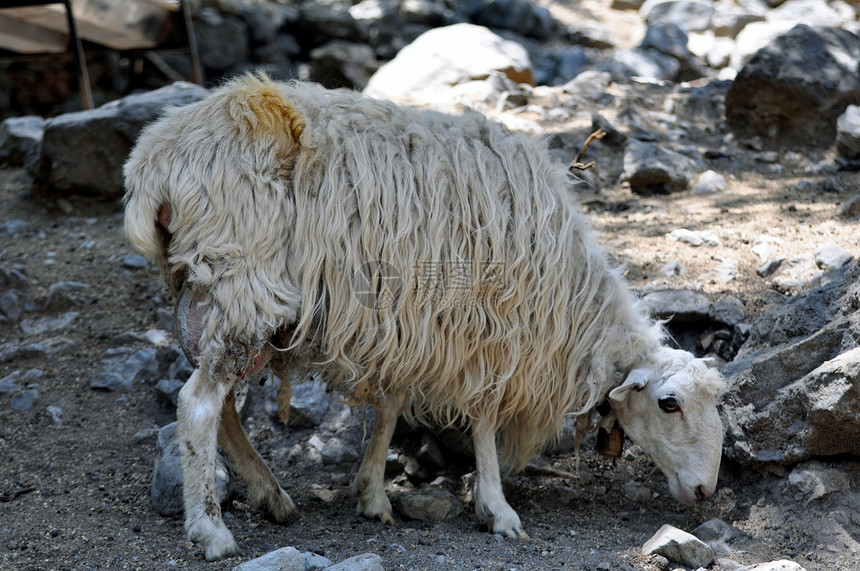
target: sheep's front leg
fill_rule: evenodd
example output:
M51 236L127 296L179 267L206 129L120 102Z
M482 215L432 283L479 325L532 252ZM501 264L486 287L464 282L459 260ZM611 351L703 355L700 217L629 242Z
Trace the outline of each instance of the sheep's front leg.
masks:
M522 526L519 516L507 502L503 494L495 438L495 428L492 423L478 418L472 422L473 441L476 459L475 507L476 515L480 521L486 524L491 531L508 537L524 539L529 538Z
M184 483L185 527L189 540L201 544L207 560L211 561L221 559L237 553L238 547L231 533L223 523L216 485L215 471L217 448L217 434L225 397L232 387L232 383L224 379L211 379L198 367L179 393L177 417L178 421L177 432L180 444Z
M383 400L382 406L378 408L372 434L361 465L354 482L354 491L358 498L357 513L370 519L378 518L385 523L394 524L391 504L385 492L384 485L384 478L386 459L391 439L399 416L403 406L403 400L399 397L389 397Z
M231 389L225 400L221 422L218 434L218 441L236 471L247 487L252 503L262 509L271 520L281 523L296 520L301 517L289 495L281 488L272 472L247 438L236 410L234 393Z

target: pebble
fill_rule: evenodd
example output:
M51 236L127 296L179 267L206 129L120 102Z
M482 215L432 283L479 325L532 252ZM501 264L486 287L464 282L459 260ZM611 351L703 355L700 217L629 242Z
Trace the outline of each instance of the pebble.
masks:
M56 426L60 426L63 424L62 419L62 414L63 412L61 408L56 406L49 406L45 409L51 419L52 424Z
M13 290L8 290L0 294L0 311L10 320L14 322L19 320L22 310L21 298L16 290L12 289Z
M622 488L625 496L629 499L639 503L645 503L650 501L652 497L652 492L648 487L638 482L630 481L623 484Z
M30 385L11 398L10 405L14 408L26 412L31 410L39 398L39 393L35 385Z
M14 237L22 231L28 228L30 226L27 222L20 220L12 219L0 224L0 229L9 237Z
M20 321L20 328L25 334L33 336L42 334L51 331L55 331L63 329L69 326L75 321L79 314L78 312L69 312L56 317L52 317L48 316L39 318L24 320Z
M111 391L128 389L136 381L147 375L154 375L158 373L159 365L156 348L150 347L136 351L126 346L107 350L101 362L103 370L95 374L91 379L89 385L91 389L101 389Z
M134 269L142 269L148 265L147 259L140 255L136 254L129 254L121 257L121 261L123 266L127 268Z
M152 329L145 332L143 336L146 341L155 346L165 346L169 344L170 338L169 334L166 331L158 329Z
M798 465L789 475L788 481L794 491L796 500L805 500L806 504L832 493L846 490L850 488L850 478L847 473L835 468L830 468L816 461Z
M693 530L692 534L701 540L706 542L715 541L733 541L741 536L742 532L730 524L718 518L713 518L700 525Z
M732 296L727 296L714 302L710 309L709 316L711 320L720 323L730 326L735 326L744 320L745 316L745 311L743 302L739 298Z
M666 277L683 276L688 274L686 269L679 260L673 260L665 265L660 269L660 273Z
M378 555L371 553L364 553L366 554L357 555L344 560L331 566L326 568L327 571L386 571L382 563L382 558Z
M671 231L668 236L668 240L684 243L694 247L698 247L703 245L714 246L719 246L721 243L718 237L713 233L704 231L693 231L682 228Z
M768 261L756 268L756 272L759 276L764 278L770 276L775 273L779 268L786 258L776 258Z
M724 190L727 186L727 181L724 176L712 170L707 170L698 176L692 187L692 193L700 195L711 194Z

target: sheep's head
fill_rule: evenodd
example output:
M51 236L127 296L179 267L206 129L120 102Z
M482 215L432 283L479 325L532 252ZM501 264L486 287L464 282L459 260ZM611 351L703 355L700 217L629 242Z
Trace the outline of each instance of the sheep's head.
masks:
M692 505L697 500L705 500L713 494L716 487L722 449L723 429L716 405L716 400L724 388L724 383L716 370L709 368L704 360L695 358L687 352L663 347L658 353L654 368L632 370L623 384L610 392L609 397L613 412L619 423L632 440L643 448L667 477L671 493L679 502Z

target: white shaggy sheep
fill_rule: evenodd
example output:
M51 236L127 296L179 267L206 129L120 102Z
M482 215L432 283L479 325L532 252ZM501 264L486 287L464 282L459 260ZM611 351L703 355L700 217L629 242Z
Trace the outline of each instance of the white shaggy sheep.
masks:
M178 416L185 480L186 528L190 539L201 542L208 560L234 554L237 545L223 523L214 485L216 437L248 486L252 499L279 522L297 516L296 508L247 441L231 404L233 383L269 363L277 372L297 364L323 369L330 385L379 409L373 434L355 482L361 514L391 521L391 507L383 488L384 458L398 414L471 428L477 463L475 511L494 533L527 538L517 514L503 498L496 441L504 463L518 468L559 432L564 413L587 415L608 398L611 415L666 473L673 496L688 504L714 493L723 433L714 402L723 385L718 374L690 354L661 346L661 329L649 319L596 242L568 190L566 169L551 163L543 148L472 113L460 117L406 109L351 93L327 91L303 83L275 84L264 77L247 76L229 83L201 102L170 110L142 134L126 166L126 232L133 246L160 264L169 287L177 296L181 341L198 368L180 393Z

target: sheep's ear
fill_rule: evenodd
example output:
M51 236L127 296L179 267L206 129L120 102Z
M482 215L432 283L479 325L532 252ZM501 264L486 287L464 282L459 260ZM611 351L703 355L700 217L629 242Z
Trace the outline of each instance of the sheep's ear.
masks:
M652 369L633 369L628 375L624 383L610 392L608 396L612 401L619 402L624 401L627 397L628 392L632 389L639 390L643 389L646 385L658 372Z
M712 357L703 357L705 358L701 358L702 363L703 363L710 368L716 368L716 362L714 358Z
M279 133L286 131L293 140L297 142L305 127L304 118L282 95L276 83L262 73L256 75L248 74L227 84L226 90L232 97L231 114L241 127L250 131Z

